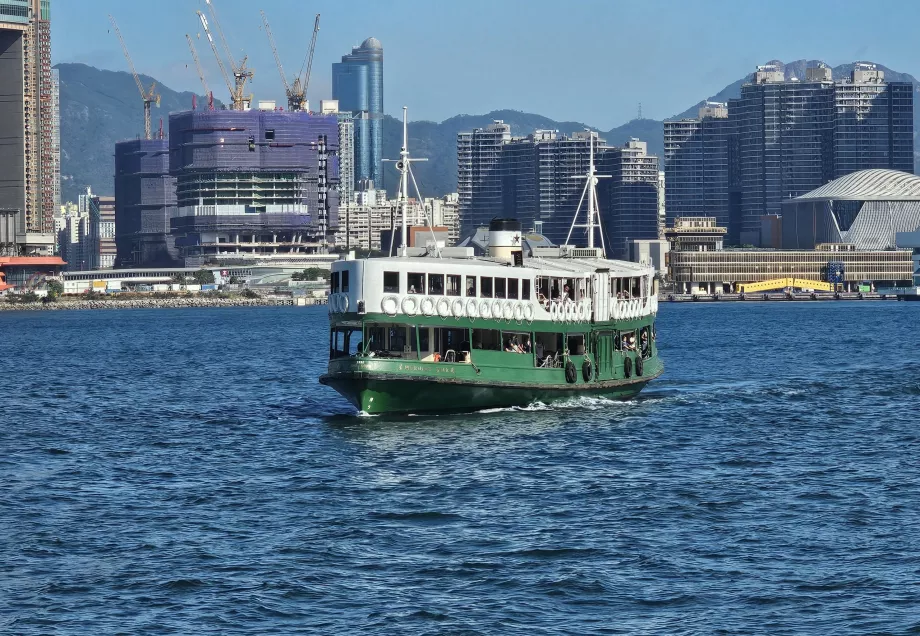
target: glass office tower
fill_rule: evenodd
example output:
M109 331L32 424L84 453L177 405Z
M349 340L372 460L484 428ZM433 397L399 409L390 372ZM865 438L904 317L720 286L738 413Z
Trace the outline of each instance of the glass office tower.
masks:
M353 112L354 118L355 146L354 150L355 164L354 176L355 184L364 179L371 179L378 188L384 185L382 161L383 75L383 48L378 39L372 37L365 40L359 47L353 48L351 54L343 56L341 63L333 63L332 82L333 99L338 100L340 110Z

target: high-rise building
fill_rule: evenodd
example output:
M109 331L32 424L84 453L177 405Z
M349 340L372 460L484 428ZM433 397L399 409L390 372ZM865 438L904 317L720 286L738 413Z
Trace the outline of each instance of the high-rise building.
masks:
M139 139L115 143L115 224L116 266L121 268L140 267L167 267L179 265L175 242L170 233L170 220L176 211L176 178L169 174L169 148L167 140L154 139L150 140Z
M170 174L176 178L177 209L171 220L171 232L180 255L187 266L197 266L206 262L253 259L284 259L326 250L338 224L338 163L333 159L339 145L337 116L275 110L235 111L202 110L173 113L169 119Z
M339 181L339 195L340 207L352 202L355 190L355 139L354 116L351 112L339 110L338 100L321 100L320 112L325 115L334 114L338 117L339 146L335 155L338 159Z
M624 260L629 258L629 242L636 240L659 239L658 188L659 178L658 157L648 154L646 142L632 138L622 147L606 148L600 154L599 173L611 175L609 179L600 179L598 191L600 209L608 256Z
M723 226L728 226L729 206L728 186L729 182L729 143L731 126L726 105L721 103L709 103L699 109L699 118L668 121L664 122L665 166L665 177L667 186L664 192L667 224L672 225L676 217L711 215Z
M377 187L383 187L383 138L382 134L383 102L383 47L377 38L369 37L358 47L354 47L351 53L343 56L340 63L332 64L332 85L333 99L338 100L341 111L350 111L354 117L355 161L354 184L363 179L373 180Z
M115 217L116 211L115 198L110 196L93 196L90 202L89 229L89 269L97 270L102 269L110 269L114 267L116 258L115 227Z
M52 69L52 102L51 107L53 120L52 125L52 155L53 177L52 181L54 214L58 213L61 207L61 151L60 116L60 77L58 69Z
M511 137L509 125L498 121L484 128L458 134L458 192L461 235L485 226L495 217L517 218L527 228L541 227L544 236L556 244L563 244L568 237L584 188L584 180L578 179L589 171L590 133L581 132L568 136L552 130L538 130L525 137ZM617 231L628 231L629 238L658 238L658 158L647 154L644 143L633 139L623 149L610 147L601 139L594 142L596 161L602 174L612 175L612 179L604 179L598 192L603 222L612 226L605 229L608 240ZM588 244L583 228L572 232L570 243ZM619 251L610 253L618 257L625 256L625 242L615 235ZM650 237L646 230L649 222L654 229ZM627 205L639 205L633 211Z
M484 128L458 133L458 189L460 212L461 233L465 233L481 226L488 226L490 220L503 215L502 198L502 180L500 172L500 164L505 144L511 141L510 126L499 119Z
M42 255L52 253L55 244L54 227L55 194L59 186L54 184L59 175L59 154L55 156L55 103L51 61L50 0L5 0L0 6L0 137L3 141L0 145L0 253L18 255Z
M834 171L833 179L864 169L887 168L913 173L914 164L913 149L913 85L908 82L885 82L884 72L873 64L856 63L849 78L834 84L835 127L833 137Z
M778 65L759 66L750 82L742 86L739 99L729 100L727 118L722 113L702 112L698 119L666 122L665 127L668 220L683 216L715 216L720 226L728 227L728 244L759 244L763 218L781 214L781 202L805 194L839 176L867 168L890 168L907 171L913 170L913 87L908 83L884 82L884 73L871 64L856 64L848 79L834 82L830 68L823 64L807 69L805 78L788 78Z

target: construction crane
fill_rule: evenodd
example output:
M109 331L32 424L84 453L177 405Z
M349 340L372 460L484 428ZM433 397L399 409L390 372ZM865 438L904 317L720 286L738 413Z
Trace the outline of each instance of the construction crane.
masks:
M145 140L151 140L151 105L155 103L159 107L161 99L160 95L155 93L156 83L151 84L149 91L145 91L144 87L135 68L127 47L116 21L112 15L108 16L123 49L124 55L129 65L132 74L144 103L144 108Z
M187 41L201 82L204 90L204 95L209 99L209 109L213 110L213 95L211 92L205 77L204 71L202 66L192 39L189 34L186 34Z
M210 90L206 80L202 66L193 42L189 34L186 34L187 42L197 70L204 92L206 96L210 94Z
M207 19L201 11L196 11L207 36L230 94L232 107L233 110L247 110L251 104L252 96L245 96L245 86L247 81L251 80L255 72L247 67L248 56L244 56L238 64L233 55L225 37L214 5L212 0L204 0L209 8L214 25L230 67L233 78L232 83L222 59L220 52L213 36Z
M267 17L264 11L261 11L264 26L285 90L288 102L288 110L293 111L302 111L307 109L306 91L309 83L309 78L319 25L320 14L316 15L313 35L309 52L304 64L307 69L305 77L303 66L300 72L294 79L292 84L288 82Z
M302 71L304 98L305 102L311 74L313 60L320 21L320 14L316 14L314 27L307 61L305 75Z

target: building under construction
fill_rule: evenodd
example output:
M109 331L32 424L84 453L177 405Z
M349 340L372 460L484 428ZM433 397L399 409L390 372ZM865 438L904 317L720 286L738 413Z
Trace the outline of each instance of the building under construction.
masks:
M181 259L191 267L208 262L230 262L237 260L296 259L296 255L327 250L338 221L338 120L336 114L324 115L276 110L271 102L259 110L200 110L171 114L169 122L169 172L176 180L177 208L171 221L171 231Z
M59 153L55 152L55 100L51 64L50 0L5 0L0 6L0 136L4 140L0 147L0 254L17 255L40 255L53 253L55 239L54 217L55 179L59 174Z
M116 267L169 267L178 264L178 253L175 248L175 242L170 233L170 220L176 211L176 179L169 174L169 150L168 141L161 139L144 140L139 139L115 143L115 218Z

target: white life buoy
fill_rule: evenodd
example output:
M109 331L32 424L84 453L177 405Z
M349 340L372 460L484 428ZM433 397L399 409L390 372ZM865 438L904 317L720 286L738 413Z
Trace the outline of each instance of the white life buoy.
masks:
M341 297L340 305L340 309L341 313L347 313L349 306L349 301L348 296L343 294Z
M475 299L471 298L467 300L466 307L466 313L469 318L474 319L479 317L478 305Z
M511 321L513 318L513 303L510 301L506 301L503 305L502 314L502 318L507 321Z
M341 303L342 296L339 294L334 294L334 300L333 309L334 313L342 313L342 301Z
M396 315L398 310L399 305L398 300L395 296L384 296L381 302L381 310L387 315L392 317Z
M533 321L534 313L534 309L532 303L525 304L523 309L524 315L524 319L529 323Z
M574 303L570 302L564 302L565 316L565 322L570 322L574 321L575 307Z
M451 312L454 318L462 318L464 315L464 304L461 299L457 298L451 304Z
M401 305L403 313L409 316L415 316L418 311L418 304L417 299L413 296L406 296L403 300Z
M502 318L503 308L501 300L494 300L492 304L491 311L493 319L499 320Z
M558 322L560 317L559 312L559 307L558 303L551 303L549 308L550 310L551 320L554 322Z
M488 300L482 299L479 304L479 316L484 319L487 319L491 317L491 306Z
M435 304L433 299L425 295L420 302L419 307L420 311L426 316L433 316L435 311Z
M515 321L520 322L523 320L524 310L522 304L515 302L513 309L513 317Z
M437 302L437 313L442 319L450 317L450 302L447 298L441 297Z
M582 319L586 321L590 321L592 312L591 301L586 299L585 299L582 306L583 310Z

